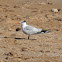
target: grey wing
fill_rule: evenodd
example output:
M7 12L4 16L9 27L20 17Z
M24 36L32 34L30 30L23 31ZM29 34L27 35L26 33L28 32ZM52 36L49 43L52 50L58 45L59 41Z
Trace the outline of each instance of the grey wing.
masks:
M42 30L43 29L38 29L29 25L24 28L24 32L27 34L36 34Z

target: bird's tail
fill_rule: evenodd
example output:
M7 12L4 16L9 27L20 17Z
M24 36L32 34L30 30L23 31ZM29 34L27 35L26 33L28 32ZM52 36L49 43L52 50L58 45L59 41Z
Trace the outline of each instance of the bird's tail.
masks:
M48 33L52 31L46 30L42 30L41 33Z
M39 30L36 34L48 33L52 31L47 30L43 30L39 29Z

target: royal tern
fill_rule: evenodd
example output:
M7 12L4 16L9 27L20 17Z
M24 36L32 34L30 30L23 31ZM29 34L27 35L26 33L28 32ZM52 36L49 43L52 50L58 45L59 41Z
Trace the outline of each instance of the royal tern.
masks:
M37 34L46 33L50 32L47 30L39 29L32 26L26 24L26 21L22 21L17 24L20 24L21 22L21 28L23 32L24 33L28 35L28 40L30 36L30 35Z

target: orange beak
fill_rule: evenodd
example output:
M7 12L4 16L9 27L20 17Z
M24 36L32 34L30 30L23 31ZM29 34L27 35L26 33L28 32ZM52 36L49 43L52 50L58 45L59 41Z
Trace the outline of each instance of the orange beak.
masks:
M20 24L18 21L16 24Z

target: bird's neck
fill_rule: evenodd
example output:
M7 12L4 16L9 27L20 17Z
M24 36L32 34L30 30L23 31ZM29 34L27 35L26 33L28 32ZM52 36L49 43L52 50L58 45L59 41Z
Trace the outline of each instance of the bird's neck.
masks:
M22 22L21 26L24 27L28 24L25 23L27 22L23 23Z

